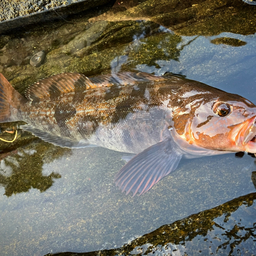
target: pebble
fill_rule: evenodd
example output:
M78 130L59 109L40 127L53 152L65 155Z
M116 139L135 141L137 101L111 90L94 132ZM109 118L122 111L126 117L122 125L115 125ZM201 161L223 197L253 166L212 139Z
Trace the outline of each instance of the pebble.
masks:
M39 67L42 63L43 65L44 59L45 61L46 53L44 51L40 51L38 52L32 56L30 60L30 64L35 67Z
M56 8L57 7L66 6L77 2L81 2L84 0L0 0L0 22L23 16L27 16L33 13L36 13Z

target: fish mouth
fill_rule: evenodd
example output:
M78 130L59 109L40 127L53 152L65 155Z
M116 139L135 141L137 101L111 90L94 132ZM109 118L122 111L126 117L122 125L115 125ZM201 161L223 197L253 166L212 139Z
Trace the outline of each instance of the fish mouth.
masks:
M245 132L244 136L243 136L244 138L243 143L244 145L251 141L252 142L256 142L256 116L254 119L253 117L252 123L249 127Z
M229 137L233 143L233 150L231 151L242 151L250 153L256 153L256 117L254 114L254 116L241 123L236 125L231 128L232 132L230 133L231 137Z
M249 128L245 129L246 130L242 129L242 133L240 137L242 144L245 148L245 151L251 153L256 153L256 118L254 115L254 117L249 119L247 124L244 126Z

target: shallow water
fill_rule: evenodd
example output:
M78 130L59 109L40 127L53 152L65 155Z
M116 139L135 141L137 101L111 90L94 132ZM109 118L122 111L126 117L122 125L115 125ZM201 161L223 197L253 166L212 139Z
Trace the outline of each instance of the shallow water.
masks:
M31 135L19 131L19 137L12 147L3 143L1 148L10 152L3 156L0 165L1 194L0 199L0 241L1 255L41 255L66 251L85 252L121 248L117 253L130 254L141 253L151 255L154 251L162 255L229 255L255 255L255 194L252 173L255 169L254 157L246 155L239 159L233 154L182 161L177 170L162 180L144 195L132 197L121 193L114 183L115 175L125 163L122 158L125 154L101 148L88 148L72 150L64 149L33 139ZM140 3L134 1L116 2L115 7L92 11L49 24L26 28L21 31L0 36L0 70L20 92L38 79L63 72L79 72L87 75L114 72L121 70L139 70L160 75L166 72L179 73L187 77L245 97L255 103L256 94L255 89L256 37L255 33L256 9L239 1L232 4L228 1L212 1L208 6L208 14L197 12L192 8L204 9L207 1L198 1L192 5L189 1L188 6L179 6L176 1L170 1L174 7L175 12L162 1L152 15L150 9L151 0ZM29 61L33 54L43 49L47 53L45 63L38 68L30 66ZM217 223L213 229L211 225L200 226L196 219ZM181 16L176 18L175 24L170 24L171 16L180 12ZM170 233L174 238L160 236L163 232ZM235 17L243 22L238 25L231 20ZM106 255L116 255L116 251L105 251ZM190 228L193 223L195 235L191 236ZM167 232L164 225L169 225L172 229ZM220 230L230 239L223 239ZM156 235L144 235L154 231ZM122 246L129 242L132 247Z

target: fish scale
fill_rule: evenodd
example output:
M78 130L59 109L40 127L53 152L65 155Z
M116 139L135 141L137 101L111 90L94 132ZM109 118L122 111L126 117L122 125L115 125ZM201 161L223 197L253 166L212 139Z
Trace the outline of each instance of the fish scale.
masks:
M199 82L172 75L168 75L161 77L143 73L124 72L119 74L101 75L90 78L78 73L64 73L41 80L27 89L24 97L17 92L4 77L0 74L0 122L21 121L27 122L21 128L32 133L45 141L64 147L83 147L92 145L134 154L133 158L121 169L116 178L116 183L125 193L141 194L147 191L160 180L172 171L176 169L182 157L189 158L243 151L252 153L256 153L256 108L254 104L239 95L228 93Z

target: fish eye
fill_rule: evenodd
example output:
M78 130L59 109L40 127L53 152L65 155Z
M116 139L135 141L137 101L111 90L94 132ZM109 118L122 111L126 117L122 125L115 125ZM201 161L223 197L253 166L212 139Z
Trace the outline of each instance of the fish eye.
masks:
M213 109L214 113L221 117L227 116L231 111L231 106L229 104L222 102L216 102L213 107Z

